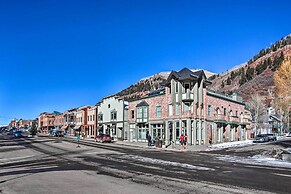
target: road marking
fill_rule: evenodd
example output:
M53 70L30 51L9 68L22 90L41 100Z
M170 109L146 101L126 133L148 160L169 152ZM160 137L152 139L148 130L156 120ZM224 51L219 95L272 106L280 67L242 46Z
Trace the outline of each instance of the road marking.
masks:
M287 174L283 174L275 173L270 173L278 176L289 177L291 177L291 175Z
M169 161L158 159L151 158L139 156L131 155L123 155L122 158L128 159L135 160L147 163L156 164L162 165L169 166L181 167L193 170L211 171L215 171L215 169L202 166L198 166L182 163Z
M2 161L11 161L24 159L31 158L37 155L31 155L29 156L25 156L21 157L23 156L19 157L7 158L0 159L0 163Z
M231 173L233 171L222 171L222 173Z
M272 167L274 168L270 167L256 166L247 165L244 167L251 168L256 168L265 169L274 170L289 171L291 172L291 170L284 168Z

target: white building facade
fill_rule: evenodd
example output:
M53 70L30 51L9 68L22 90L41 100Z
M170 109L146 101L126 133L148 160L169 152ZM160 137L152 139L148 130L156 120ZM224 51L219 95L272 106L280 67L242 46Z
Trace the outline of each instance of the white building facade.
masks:
M111 96L103 98L98 104L97 102L97 133L100 134L108 134L114 138L114 140L122 140L126 139L127 135L124 129L126 129L128 124L127 120L128 120L127 116L128 102L125 101L117 96Z

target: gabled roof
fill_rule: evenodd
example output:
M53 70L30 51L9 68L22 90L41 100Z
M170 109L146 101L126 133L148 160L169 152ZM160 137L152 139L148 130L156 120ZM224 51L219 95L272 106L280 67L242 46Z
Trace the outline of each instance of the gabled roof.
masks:
M207 78L203 70L194 71L194 72L187 68L184 68L178 72L174 71L171 72L167 80L166 85L170 84L170 82L172 79L181 80L189 79L192 80L197 80L201 78L202 78L208 82L211 83L205 79L207 79Z
M189 69L188 68L184 68L178 72L177 71L177 75L181 78L186 77L190 77L193 72Z
M149 104L145 101L144 100L138 104L137 105L136 107L147 106L149 106Z

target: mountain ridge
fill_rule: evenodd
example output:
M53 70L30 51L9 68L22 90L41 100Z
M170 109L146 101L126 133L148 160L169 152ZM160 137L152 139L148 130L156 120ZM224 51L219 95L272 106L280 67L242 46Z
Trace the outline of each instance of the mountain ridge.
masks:
M289 34L266 49L262 49L247 62L237 65L226 71L218 74L203 69L208 79L213 83L207 88L226 94L231 94L235 92L243 97L244 101L248 101L251 95L257 92L267 99L266 101L270 102L273 97L269 95L274 93L274 73L281 64L284 59L291 57L291 34ZM147 95L154 90L162 89L170 73L171 72L161 72L141 79L136 83L121 91L115 94L127 100L143 97ZM198 71L202 69L190 69L193 71Z

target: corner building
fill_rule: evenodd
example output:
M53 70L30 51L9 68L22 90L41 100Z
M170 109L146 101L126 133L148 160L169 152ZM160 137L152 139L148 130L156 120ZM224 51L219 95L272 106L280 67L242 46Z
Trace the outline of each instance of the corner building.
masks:
M179 144L179 138L181 134L187 134L188 138L188 145L202 145L222 142L243 140L248 137L246 127L248 123L245 115L246 111L240 97L236 95L229 97L207 89L207 87L210 83L207 79L203 70L194 72L186 68L178 72L172 70L165 84L165 89L152 92L146 97L129 101L128 117L129 119L129 141L146 141L146 133L149 132L153 139L157 138L165 141L165 145L170 143Z

